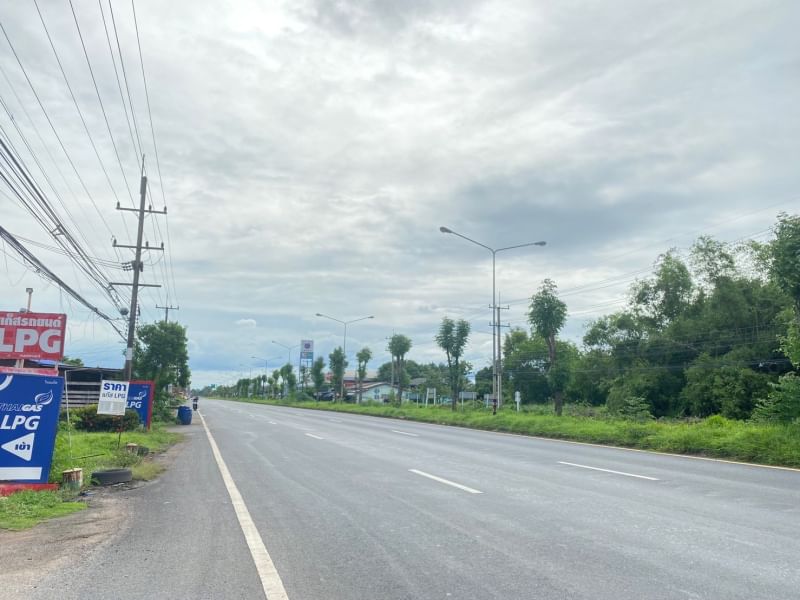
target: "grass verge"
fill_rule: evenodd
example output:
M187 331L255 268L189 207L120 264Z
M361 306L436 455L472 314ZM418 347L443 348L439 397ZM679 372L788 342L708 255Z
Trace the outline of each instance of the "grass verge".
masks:
M66 469L78 467L83 469L84 481L87 485L92 472L100 469L125 467L132 468L135 479L151 479L159 474L158 466L144 457L126 452L125 447L127 443L135 443L142 447L146 447L151 452L161 452L181 439L181 434L167 431L163 424L154 423L150 431L123 432L118 447L118 433L68 431L66 423L61 423L56 439L55 448L49 479L52 482L60 482L62 472Z
M25 490L6 497L0 497L0 529L21 530L31 527L44 520L62 516L84 509L86 505L82 502L64 501L62 496L59 492L47 491L35 491Z
M564 416L560 417L537 410L517 413L510 409L500 410L496 416L486 409L474 409L454 412L448 407L432 407L338 404L306 402L285 404L259 399L236 399L240 401L396 418L479 429L665 452L701 456L787 467L800 467L800 423L785 425L733 421L717 416L695 422L662 420L641 422L605 417Z

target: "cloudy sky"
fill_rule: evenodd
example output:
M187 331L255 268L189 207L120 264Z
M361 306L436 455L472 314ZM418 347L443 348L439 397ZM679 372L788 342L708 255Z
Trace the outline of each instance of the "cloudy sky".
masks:
M314 316L318 311L343 320L375 315L348 328L348 354L371 346L374 368L388 359L385 338L395 332L410 336L414 361L444 360L432 339L442 316L470 319L474 328L466 356L478 369L490 361L491 254L439 229L443 225L494 248L546 239L548 245L498 253L497 282L504 320L524 327L527 301L545 276L555 280L571 314L564 335L578 342L587 321L623 307L630 283L647 275L658 255L673 246L684 254L697 236L766 240L778 211L796 212L800 198L800 46L796 41L800 4L792 0L616 1L343 0L271 1L136 0L135 5L158 155L156 160L130 2L102 0L62 1L22 0L0 4L4 35L0 37L0 125L58 214L114 282L131 279L118 265L132 255L111 245L135 240L134 216L114 210L117 200L129 208L138 193L138 147L144 153L154 208L168 207L168 216L147 217L145 239L168 250L147 255L143 281L164 285L142 292L142 322L164 318L157 305L180 305L170 316L188 326L193 384L224 383L286 360L286 349L308 337L324 357L342 341L342 325ZM11 310L25 305L25 287L34 287L33 309L69 314L68 352L92 364L121 365L122 341L110 326L36 274L6 245L0 258L0 306ZM102 310L118 317L115 306L66 257L50 249L56 242L0 180L1 225L22 239L41 260ZM96 82L96 92L74 18L78 23Z

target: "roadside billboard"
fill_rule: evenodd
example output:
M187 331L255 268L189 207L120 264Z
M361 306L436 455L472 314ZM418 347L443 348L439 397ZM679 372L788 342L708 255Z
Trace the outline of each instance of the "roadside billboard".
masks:
M0 312L0 359L39 359L50 360L58 362L63 358L66 321L66 314L20 312Z
M140 423L149 430L151 424L154 395L154 381L132 381L129 382L127 400L127 409L131 409L136 410L140 418Z
M60 404L63 391L64 381L62 377L22 374L0 374L0 482L47 483L51 464L54 445L58 424Z
M314 348L314 344L313 340L301 340L301 351L300 360L313 361Z

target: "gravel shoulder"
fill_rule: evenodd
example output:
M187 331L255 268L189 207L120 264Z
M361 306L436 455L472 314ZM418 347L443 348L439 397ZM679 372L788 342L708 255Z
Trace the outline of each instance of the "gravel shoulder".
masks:
M153 484L158 480L148 482L137 481L108 487L93 487L88 490L88 495L82 498L87 504L87 509L70 515L45 521L30 529L19 531L0 530L0 598L27 597L38 588L44 576L71 569L90 552L111 545L130 529L132 510L130 493ZM180 442L163 453L156 455L153 459L168 468L185 447L186 442Z

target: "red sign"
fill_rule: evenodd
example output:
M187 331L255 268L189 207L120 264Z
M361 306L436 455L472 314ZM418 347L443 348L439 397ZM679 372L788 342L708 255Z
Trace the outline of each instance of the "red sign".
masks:
M63 358L66 321L66 315L60 314L22 312L5 312L0 314L0 359L41 359L59 361Z

